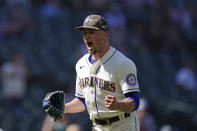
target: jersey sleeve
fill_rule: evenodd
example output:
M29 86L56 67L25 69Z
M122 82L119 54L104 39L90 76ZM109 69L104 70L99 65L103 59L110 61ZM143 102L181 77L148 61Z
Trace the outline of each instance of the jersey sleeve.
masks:
M78 71L79 69L78 62L75 67L76 73L77 74L76 79L75 92L75 96L80 98L84 98L84 94L82 88L80 77L79 78Z
M77 75L76 80L76 87L75 96L80 98L84 98L84 95L81 87L80 86L80 82L81 84L80 79Z
M128 60L126 60L120 64L117 71L118 73L118 81L121 88L122 88L123 94L130 92L135 92L133 91L137 92L135 91L139 92L139 87L137 79L137 72L135 64L130 60L126 59Z

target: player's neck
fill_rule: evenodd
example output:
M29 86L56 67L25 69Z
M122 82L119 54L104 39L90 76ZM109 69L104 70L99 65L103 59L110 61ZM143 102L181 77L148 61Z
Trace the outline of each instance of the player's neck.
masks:
M108 46L103 49L103 50L98 53L92 55L92 59L95 60L97 60L101 58L107 53L110 48L109 44Z

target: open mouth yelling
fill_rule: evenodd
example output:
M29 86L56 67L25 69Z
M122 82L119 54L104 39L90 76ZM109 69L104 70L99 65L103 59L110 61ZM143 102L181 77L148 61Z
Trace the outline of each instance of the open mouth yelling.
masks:
M87 42L87 44L88 48L92 48L93 47L93 43L91 42Z

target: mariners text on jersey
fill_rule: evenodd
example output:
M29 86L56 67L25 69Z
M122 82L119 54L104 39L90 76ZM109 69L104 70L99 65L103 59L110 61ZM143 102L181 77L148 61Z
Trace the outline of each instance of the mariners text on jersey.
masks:
M90 76L90 77L81 78L79 82L80 88L83 88L81 89L88 87L93 87L100 88L106 91L115 92L116 88L115 87L115 83L110 81L106 81L102 79L98 78L94 76Z

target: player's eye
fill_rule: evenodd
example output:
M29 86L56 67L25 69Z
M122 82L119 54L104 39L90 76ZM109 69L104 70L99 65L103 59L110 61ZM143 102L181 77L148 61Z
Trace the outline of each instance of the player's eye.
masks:
M85 35L90 34L94 34L96 32L93 30L89 30L87 31L83 31L84 36Z
M83 34L83 35L87 35L89 33L84 31Z

